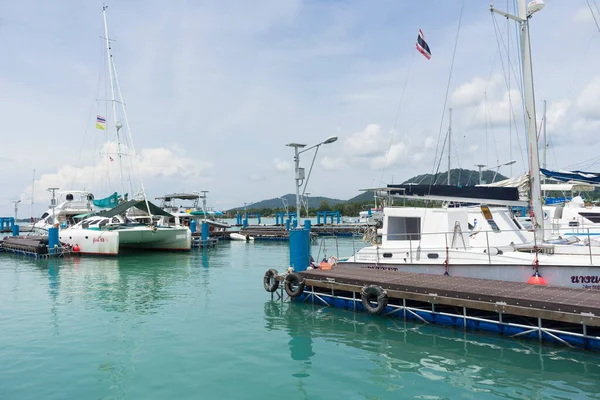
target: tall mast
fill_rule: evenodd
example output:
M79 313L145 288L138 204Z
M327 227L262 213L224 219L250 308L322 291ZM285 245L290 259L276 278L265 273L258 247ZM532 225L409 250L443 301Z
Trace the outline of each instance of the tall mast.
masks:
M451 143L452 123L452 108L449 108L449 118L448 139L448 171L447 184L451 186Z
M106 15L106 11L107 6L103 6L103 14L108 62L109 75L111 91L113 111L115 123L119 162L121 180L123 188L123 192L125 192L125 186L123 172L122 152L121 145L120 134L119 132L123 125L118 119L116 107L115 88L115 83L118 93L119 99L122 109L129 141L129 145L133 154L134 165L136 164L137 158L137 154L134 147L124 102L111 50L110 41L108 35L108 31ZM151 224L153 215L150 209L149 204L141 176L138 177L140 183L142 194L150 219ZM131 179L128 179L129 187L132 197L134 194Z
M523 82L524 108L526 126L527 130L529 161L530 163L529 175L530 185L530 204L534 226L536 240L543 240L544 236L544 223L542 203L540 175L539 154L538 144L533 77L530 42L529 27L529 19L533 13L537 12L543 8L543 2L532 3L531 10L527 10L526 0L517 0L517 16L512 15L496 9L492 6L490 10L518 22L520 29L520 42Z
M120 171L120 175L123 193L125 193L122 158L121 143L119 135L119 131L122 126L118 118L116 103L113 75L113 67L112 56L107 24L106 13L108 6L104 5L102 9L104 26L107 57L107 65L108 69L111 93L111 100L117 143L117 147Z
M35 168L33 171L32 187L31 194L31 218L34 218L34 196L35 178Z
M546 128L547 124L547 119L546 115L547 103L545 99L543 102L543 139L544 137L543 144L543 161L542 165L544 169L547 169L547 132ZM545 190L544 192L544 198L546 195ZM544 184L545 182L545 177L544 179Z

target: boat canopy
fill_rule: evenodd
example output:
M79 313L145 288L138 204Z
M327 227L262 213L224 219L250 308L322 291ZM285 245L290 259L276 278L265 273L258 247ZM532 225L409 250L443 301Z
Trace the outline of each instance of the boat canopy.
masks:
M125 212L130 208L134 207L140 210L148 213L148 209L146 206L146 201L142 200L131 200L122 203L111 209L98 213L98 215L105 217L112 217L121 214ZM171 217L173 215L165 211L149 201L147 201L149 207L151 215L157 215Z
M576 183L584 183L592 185L600 185L600 173L580 171L553 171L545 169L540 169L541 173L545 176L550 179L559 181L563 182Z

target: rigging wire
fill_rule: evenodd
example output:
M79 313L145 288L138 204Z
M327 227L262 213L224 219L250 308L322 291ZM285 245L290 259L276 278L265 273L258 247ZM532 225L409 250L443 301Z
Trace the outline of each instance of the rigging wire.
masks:
M408 69L402 89L401 95L394 121L390 135L390 141L387 150L385 154L383 167L381 172L380 181L379 185L383 184L383 177L386 170L387 166L388 159L391 147L393 143L394 135L395 134L398 121L401 110L406 89L409 76L411 71L413 60L415 56L414 50L410 59Z
M509 125L514 121L514 125L521 159L523 165L527 165L525 162L523 147L521 143L521 140L512 101L512 97L510 94L510 84L507 79L510 75L511 70L515 74L511 64L505 67L502 57L500 57L501 64L505 83L507 88L507 92L509 97L509 114L512 114L512 120L509 120ZM499 46L501 44L508 55L510 53L509 49L504 42L501 35L497 34L500 32L500 28L497 22L496 17L493 13L492 16L498 49L501 54L503 49ZM515 79L521 82L521 101L524 105L523 94L522 78L519 74L520 79ZM520 55L519 57L519 63L520 61ZM507 68L509 69L507 74Z
M589 0L586 0L588 6L592 15L594 22L599 32L600 32L600 26L598 22L596 17ZM598 7L594 0L594 3L598 11Z
M435 160L437 160L438 156L439 145L441 137L448 97L451 81L455 58L458 42L462 21L464 8L464 0L461 2L461 6L458 24L455 39L454 47L451 60L451 64L447 82L446 90L444 100L442 115L440 122L438 137L434 159L434 163L432 167L432 178L429 185L429 194L434 181L433 176L439 172L439 166L440 168L442 154L440 154L440 159L438 163L437 169L435 169Z

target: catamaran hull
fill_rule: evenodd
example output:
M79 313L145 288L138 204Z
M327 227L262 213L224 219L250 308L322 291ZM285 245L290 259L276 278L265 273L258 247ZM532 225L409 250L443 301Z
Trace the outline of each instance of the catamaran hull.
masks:
M471 264L467 265L449 264L447 272L451 276L518 282L525 283L532 277L534 270L532 265L516 264L501 265L497 264ZM600 266L571 266L545 265L538 267L539 274L543 277L547 285L584 289L600 289ZM394 271L419 273L432 275L432 279L443 279L447 266L438 264L408 264L355 262L340 262L339 266L345 268L364 268Z
M123 248L147 250L184 251L190 251L191 247L191 231L185 227L177 228L166 228L160 227L156 228L148 227L139 227L141 228L122 229L118 231L119 235L120 246Z
M59 237L60 241L74 246L74 248L79 247L79 254L90 255L106 255L115 256L119 254L119 235L117 232L98 230L70 229L60 230Z

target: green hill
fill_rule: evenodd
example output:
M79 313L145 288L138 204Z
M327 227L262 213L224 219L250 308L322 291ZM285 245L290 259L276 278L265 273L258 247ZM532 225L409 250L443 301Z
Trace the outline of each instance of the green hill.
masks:
M347 200L336 199L325 197L308 197L309 210L327 210L334 209L339 210L345 215L354 215L367 204L374 205L374 195L373 191L365 191ZM295 194L287 194L277 198L267 199L254 203L246 205L246 210L253 212L257 212L266 215L275 210L284 211L284 199L291 211L295 210ZM451 169L451 185L460 186L473 186L479 183L479 175L478 171L463 169ZM434 184L443 185L447 184L447 173L439 173L434 175L430 174L424 174L413 177L402 183L430 184L434 181ZM506 179L502 174L497 174L493 171L482 171L482 180L484 183ZM244 210L243 206L229 210L229 212L234 214Z

